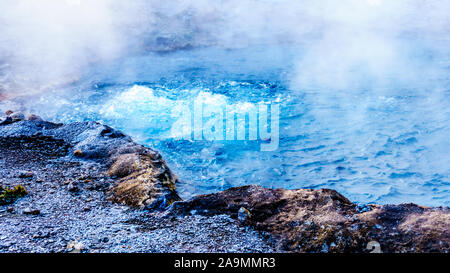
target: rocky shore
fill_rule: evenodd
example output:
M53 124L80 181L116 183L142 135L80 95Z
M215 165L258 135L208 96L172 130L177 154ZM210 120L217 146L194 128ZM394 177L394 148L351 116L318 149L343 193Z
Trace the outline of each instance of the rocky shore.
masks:
M450 251L450 208L426 208L413 204L391 205L356 205L334 190L323 189L317 190L301 189L297 190L267 189L257 186L246 186L208 195L201 195L183 202L176 192L177 178L170 170L158 152L138 144L121 132L96 122L84 122L68 124L57 124L44 121L33 115L26 117L21 113L8 112L0 121L0 185L8 197L0 203L0 252L446 252Z

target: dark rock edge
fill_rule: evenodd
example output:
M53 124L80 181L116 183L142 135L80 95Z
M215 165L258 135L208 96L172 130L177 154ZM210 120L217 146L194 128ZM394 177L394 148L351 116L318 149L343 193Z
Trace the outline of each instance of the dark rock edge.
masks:
M105 190L110 201L149 211L162 210L171 216L179 216L196 214L210 216L225 214L235 219L237 223L251 227L258 231L281 251L302 252L439 252L448 253L450 248L450 209L441 207L433 208L422 207L414 204L358 206L334 190L324 189L317 190L303 189L294 190L276 189L266 189L259 186L248 186L233 188L217 193L197 196L183 202L176 192L177 178L170 170L158 152L133 142L130 137L108 126L95 122L81 122L64 125L44 121L35 117L28 120L16 120L5 118L0 124L0 141L56 141L60 147L64 146L64 156L71 160L94 161L104 166L106 173L117 182L113 186Z

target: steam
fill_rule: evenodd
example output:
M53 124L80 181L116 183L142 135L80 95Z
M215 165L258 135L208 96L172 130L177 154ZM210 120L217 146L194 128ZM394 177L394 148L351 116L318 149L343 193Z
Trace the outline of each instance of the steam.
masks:
M21 88L22 90L6 90L10 92L24 92L23 88L36 89L57 82L69 82L77 77L83 66L87 64L93 58L108 58L117 55L120 50L117 34L113 27L113 17L107 5L107 1L90 1L88 6L79 4L75 1L57 1L49 0L31 1L25 0L21 1L7 0L1 3L0 27L2 60L10 66L6 73L12 88Z
M364 85L370 82L383 83L393 78L407 83L422 73L424 63L413 59L414 49L401 39L408 36L419 41L427 47L447 53L450 24L449 16L450 4L449 0L344 0L340 1L330 0L277 1L265 0L176 0L172 1L154 0L121 1L117 0L2 0L0 6L0 92L14 93L28 91L41 91L52 86L77 80L85 67L93 62L105 61L148 50L167 51L202 46L218 46L230 48L245 47L257 44L271 44L290 43L300 45L296 70L292 75L292 87L301 89L311 87L342 89Z
M427 80L441 72L435 71L441 62L435 58L445 58L444 52L448 54L446 48L450 38L450 22L448 14L450 3L443 1L410 1L406 0L394 1L379 0L363 1L347 0L333 5L331 1L326 1L325 9L315 15L327 19L318 39L310 39L303 49L305 53L298 62L297 69L292 86L293 88L337 90L355 90L376 88L378 92L383 88L412 86L417 87L430 84ZM435 59L427 58L430 51Z

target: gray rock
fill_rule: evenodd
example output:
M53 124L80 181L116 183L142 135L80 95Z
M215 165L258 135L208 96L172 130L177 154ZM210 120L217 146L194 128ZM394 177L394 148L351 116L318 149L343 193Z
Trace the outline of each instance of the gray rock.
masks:
M21 171L19 175L19 178L32 178L34 175L34 173L30 171Z
M12 118L8 116L9 117L1 118L0 119L0 126L7 125L13 123L13 122Z
M23 113L19 112L15 112L10 115L10 116L14 122L25 120L25 115Z
M39 209L36 209L26 208L23 210L23 214L30 215L39 215L41 213Z
M31 114L27 116L26 120L31 121L42 121L44 120L40 117L34 114Z
M70 192L78 192L80 190L78 186L78 183L75 181L73 181L69 183L67 187L67 190Z

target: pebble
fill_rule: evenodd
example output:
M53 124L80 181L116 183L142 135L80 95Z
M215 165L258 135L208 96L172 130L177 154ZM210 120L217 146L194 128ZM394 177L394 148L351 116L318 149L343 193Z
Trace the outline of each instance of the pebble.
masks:
M66 248L70 253L81 253L85 248L84 244L80 242L74 241L73 241L69 243L68 244Z
M20 121L25 120L25 115L23 113L19 112L14 112L16 113L13 113L9 116L11 117L13 121Z
M30 121L40 121L44 120L40 117L34 114L31 114L27 116L27 120Z
M73 192L78 192L79 190L78 183L74 181L73 181L69 183L67 187L68 191Z
M14 244L10 242L6 242L1 244L0 245L0 249L4 248L8 248L12 246Z
M32 215L38 215L40 214L40 210L36 209L27 208L23 210L23 214Z
M48 238L50 237L50 233L43 232L39 232L35 234L31 237L34 239L43 239Z
M244 222L250 218L251 216L251 214L249 210L243 207L241 207L238 212L238 219L240 222Z
M106 243L109 242L109 238L108 237L104 237L104 238L99 239L99 243L100 242Z
M13 122L12 118L8 116L8 117L5 118L1 118L0 121L0 125L7 125L13 123Z
M29 171L22 171L21 173L20 171L19 178L30 178L34 176L34 173Z
M82 157L83 156L83 152L80 150L75 150L73 154L74 154L74 156L78 157Z

